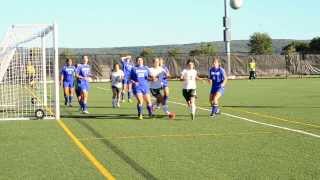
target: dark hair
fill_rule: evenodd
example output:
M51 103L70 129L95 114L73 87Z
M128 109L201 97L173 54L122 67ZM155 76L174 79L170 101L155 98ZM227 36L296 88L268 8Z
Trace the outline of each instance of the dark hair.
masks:
M73 60L71 58L67 58L66 61L67 64L70 60L71 61Z
M120 69L120 64L119 63L115 63L113 66L112 72L113 71L114 71L116 66L119 66Z
M186 63L187 65L191 63L195 64L195 62L193 60L189 59Z
M137 58L136 56L136 63L140 58L143 59L143 57L142 56L138 56Z

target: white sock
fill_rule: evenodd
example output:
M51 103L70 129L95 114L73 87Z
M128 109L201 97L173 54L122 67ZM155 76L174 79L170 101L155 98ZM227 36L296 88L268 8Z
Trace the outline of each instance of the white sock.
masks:
M163 112L168 115L170 114L169 110L168 109L168 105L163 105L162 108L163 108Z
M191 113L194 114L196 113L196 106L193 102L191 105Z
M114 97L112 100L112 105L115 106L116 104L116 99Z

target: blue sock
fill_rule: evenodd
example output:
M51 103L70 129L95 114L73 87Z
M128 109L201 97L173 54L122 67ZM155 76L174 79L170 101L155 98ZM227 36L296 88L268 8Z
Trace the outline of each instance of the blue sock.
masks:
M143 110L143 106L141 104L137 104L138 115L142 115Z
M69 102L71 105L72 101L72 96L69 96Z
M163 105L167 105L168 97L169 96L164 95L163 100Z
M153 113L152 112L152 105L147 105L147 109L150 117Z

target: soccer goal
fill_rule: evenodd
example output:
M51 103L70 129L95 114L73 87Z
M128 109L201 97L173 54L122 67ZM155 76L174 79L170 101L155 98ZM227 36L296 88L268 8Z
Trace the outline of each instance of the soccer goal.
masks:
M19 120L42 119L60 119L59 100L59 75L58 58L57 35L57 25L53 25L13 25L7 32L2 42L0 42L0 120Z

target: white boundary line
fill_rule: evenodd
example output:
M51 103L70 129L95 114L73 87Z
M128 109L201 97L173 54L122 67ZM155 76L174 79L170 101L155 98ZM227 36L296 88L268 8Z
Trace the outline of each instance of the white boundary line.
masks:
M272 124L260 122L256 120L250 119L243 117L234 115L227 113L223 113L221 114L232 118L238 119L249 122L257 124L266 126L271 127L288 131L297 133L317 138L320 138L320 135L312 133L297 129L287 128L289 127L280 126ZM184 106L186 107L187 106L186 104L173 101L167 101L173 104ZM201 110L208 111L210 112L211 110L197 106L197 108ZM101 87L97 87L98 89L105 90L110 90Z
M267 123L260 122L252 119L250 119L243 117L238 116L227 113L222 113L223 115L234 118L243 120L249 122L262 125L271 127L276 128L293 132L305 135L311 136L316 138L320 138L320 135L315 134L307 132L302 130L294 129L286 127L276 125ZM185 104L177 102L172 101L168 101L168 102L179 105L186 106ZM210 112L211 110L197 106L197 108L205 111L209 111Z

